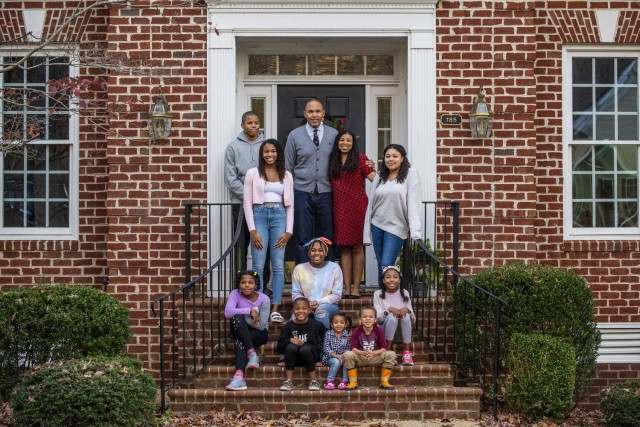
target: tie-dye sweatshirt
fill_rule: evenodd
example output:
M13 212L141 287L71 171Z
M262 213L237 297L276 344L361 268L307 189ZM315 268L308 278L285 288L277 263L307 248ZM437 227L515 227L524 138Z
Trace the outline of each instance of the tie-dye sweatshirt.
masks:
M340 301L343 289L343 276L340 267L335 262L328 262L323 268L315 268L308 262L296 266L293 271L292 276L292 301L303 296L311 301L316 301L320 304L336 304Z

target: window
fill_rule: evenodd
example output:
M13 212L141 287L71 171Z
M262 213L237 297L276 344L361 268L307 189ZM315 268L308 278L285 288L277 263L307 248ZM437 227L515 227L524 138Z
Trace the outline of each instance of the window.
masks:
M249 75L318 76L316 75L343 76L394 76L394 55L337 55L329 54L291 55L249 55Z
M77 234L77 169L76 165L78 133L77 116L69 114L70 105L68 96L60 94L48 94L48 81L72 76L75 70L68 57L49 54L30 58L25 64L0 76L0 120L3 144L29 141L22 148L0 157L1 202L0 217L0 239L40 239L44 238L71 239ZM14 53L4 55L0 52L0 58L3 68L18 61L20 57Z
M640 226L638 220L639 192L638 188L640 136L638 66L640 51L599 52L567 49L565 58L564 73L564 101L565 182L565 238L637 238L640 234Z

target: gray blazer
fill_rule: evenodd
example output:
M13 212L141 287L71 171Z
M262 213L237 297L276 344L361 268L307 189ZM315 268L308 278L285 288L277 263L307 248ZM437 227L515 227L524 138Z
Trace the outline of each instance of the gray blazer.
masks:
M313 192L317 183L319 193L331 192L331 187L328 172L328 167L329 157L333 147L335 139L338 133L334 128L327 126L323 124L323 137L317 149L308 133L305 126L300 126L289 133L287 140L285 150L285 157L286 169L291 172L294 178L294 188L301 191L308 192Z

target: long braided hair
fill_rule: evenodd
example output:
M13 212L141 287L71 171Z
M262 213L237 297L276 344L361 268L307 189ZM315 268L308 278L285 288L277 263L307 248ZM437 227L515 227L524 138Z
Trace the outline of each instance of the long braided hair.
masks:
M400 153L403 158L403 160L397 175L396 181L400 184L406 180L411 165L407 157L407 153L405 149L402 145L396 144L389 144L384 148L383 155L383 161L379 173L380 181L378 185L381 183L386 183L388 179L390 172L384 161L384 156L390 149L394 149Z
M338 133L335 139L333 148L330 154L328 166L328 175L333 178L340 178L341 174L343 170L348 173L356 171L359 165L359 156L360 152L356 143L356 135L351 131L347 130L343 130ZM341 155L342 154L339 148L339 142L341 137L346 134L352 136L352 148L349 152L344 165L342 164Z

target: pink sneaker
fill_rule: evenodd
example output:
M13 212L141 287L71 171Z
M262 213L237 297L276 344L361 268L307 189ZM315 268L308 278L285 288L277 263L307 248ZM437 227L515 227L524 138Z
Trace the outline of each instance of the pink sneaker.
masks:
M414 365L413 358L413 353L410 351L404 351L402 355L402 365L410 366Z
M343 380L341 380L337 388L340 390L342 390L346 389L347 385L347 382Z
M335 385L333 381L325 380L324 389L327 390L335 390Z

